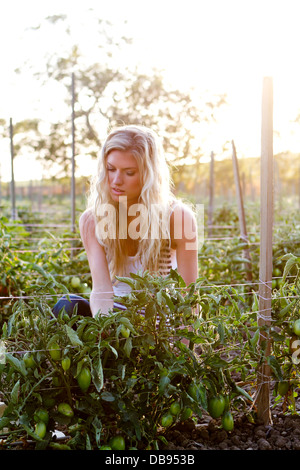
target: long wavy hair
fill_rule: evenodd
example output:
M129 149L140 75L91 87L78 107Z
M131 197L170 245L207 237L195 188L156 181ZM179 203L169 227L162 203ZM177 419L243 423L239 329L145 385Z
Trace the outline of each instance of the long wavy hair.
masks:
M172 190L169 167L162 149L162 145L156 133L147 127L134 125L129 125L116 128L110 132L102 147L98 160L97 173L91 182L90 191L88 201L88 206L92 211L96 221L96 235L99 242L105 249L112 280L117 275L123 275L125 263L128 255L126 239L119 236L123 229L120 225L120 211L119 202L115 202L110 195L106 162L109 153L114 150L125 151L130 151L136 160L138 167L142 188L138 203L147 209L143 219L140 214L140 236L135 260L140 261L143 270L154 272L158 271L158 263L161 249L170 243L170 217L172 205L175 200ZM109 232L111 236L103 236L103 225L104 219ZM105 210L109 208L114 211ZM107 217L109 211L111 216Z

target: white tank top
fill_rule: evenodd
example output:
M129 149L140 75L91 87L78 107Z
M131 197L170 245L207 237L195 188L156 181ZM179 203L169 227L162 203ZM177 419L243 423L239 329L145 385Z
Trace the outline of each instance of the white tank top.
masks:
M159 274L163 276L168 275L171 269L177 269L176 250L167 247L162 249L160 258L159 259ZM138 270L143 270L141 264L139 260L135 260L135 257L129 255L123 276L126 277L130 277L130 273L136 274ZM113 283L113 291L116 296L121 296L130 293L131 289L129 285L123 282L116 280Z

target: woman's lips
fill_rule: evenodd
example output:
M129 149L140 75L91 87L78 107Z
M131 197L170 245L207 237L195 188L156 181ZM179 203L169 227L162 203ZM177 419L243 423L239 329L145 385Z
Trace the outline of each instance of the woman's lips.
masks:
M126 191L115 188L112 188L112 192L115 194L120 195L120 194L124 194L125 192Z

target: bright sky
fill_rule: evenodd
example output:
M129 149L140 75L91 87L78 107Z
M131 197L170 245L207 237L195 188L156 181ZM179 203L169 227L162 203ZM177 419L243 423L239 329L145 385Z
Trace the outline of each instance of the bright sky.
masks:
M86 9L93 7L99 18L109 19L117 29L123 28L123 22L127 20L125 34L133 37L135 43L131 57L125 58L132 63L145 66L163 68L170 82L179 87L196 86L200 92L227 93L229 105L220 114L218 123L203 135L203 149L209 155L212 149L217 155L226 140L234 140L238 155L244 157L260 155L260 131L262 82L264 76L272 76L274 81L274 152L289 150L300 152L299 130L300 124L291 123L300 112L300 78L299 55L300 35L299 20L300 0L152 0L148 2L141 0L58 0L45 1L35 0L11 0L7 2L2 1L0 20L1 62L0 87L0 118L16 120L39 116L45 118L45 111L52 120L59 107L60 97L51 95L51 113L49 106L49 91L45 94L31 78L21 81L13 70L27 60L39 62L56 40L59 45L59 37L41 36L41 32L29 35L24 30L39 24L46 16L67 13L73 25L77 25L78 37L74 38L75 42L86 40L93 51L92 26L84 22ZM16 158L15 171L16 181L40 175L40 168L32 162L24 167ZM9 147L6 142L0 155L2 180L10 180Z

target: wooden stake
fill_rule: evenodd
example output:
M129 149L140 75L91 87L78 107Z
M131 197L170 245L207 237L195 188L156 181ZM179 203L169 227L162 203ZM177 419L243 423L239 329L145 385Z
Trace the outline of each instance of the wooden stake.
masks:
M15 182L14 175L14 151L13 136L14 132L13 127L12 118L10 118L10 127L9 125L10 133L10 141L11 161L11 198L12 210L11 214L12 220L16 220L17 215L16 206Z
M72 125L72 153L71 160L72 164L71 175L71 219L72 231L75 232L75 227L76 207L76 203L75 198L76 200L75 185L75 77L73 72L72 75L72 119L71 117Z
M233 151L232 156L235 182L237 199L238 207L239 219L241 238L246 242L248 242L248 238L246 226L246 221L244 207L242 189L239 172L238 161L234 141L232 141L232 147ZM252 268L250 252L249 248L244 250L244 258L250 262L245 264L246 276L247 281L252 281Z
M209 190L209 201L208 222L208 232L210 238L212 235L213 216L214 202L214 154L212 151L211 154L210 169Z
M267 359L270 354L270 340L268 332L268 328L271 324L272 277L273 257L272 247L273 219L273 82L271 77L265 77L263 83L262 110L261 147L261 205L260 226L261 230L260 239L260 273L259 296L259 304L258 325L261 329L259 346L264 351L266 359L261 366L257 378L257 404L258 420L267 425L272 422L270 410L270 368L267 363Z

